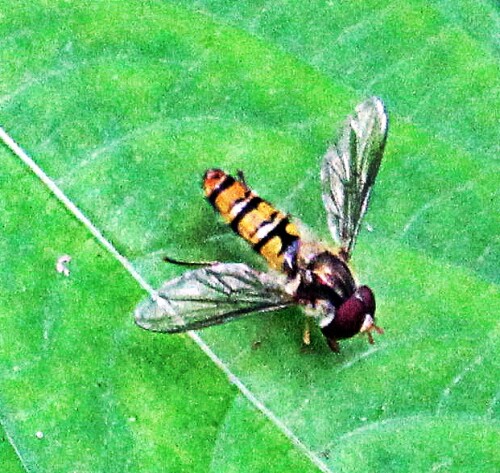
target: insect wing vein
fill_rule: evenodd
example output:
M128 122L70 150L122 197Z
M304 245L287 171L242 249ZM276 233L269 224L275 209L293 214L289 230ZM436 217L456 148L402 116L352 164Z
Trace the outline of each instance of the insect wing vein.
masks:
M382 101L374 96L357 106L355 115L348 119L338 143L328 149L323 160L321 172L321 177L323 188L323 198L328 218L328 224L333 238L343 249L348 258L353 249L363 216L366 212L372 187L379 169L386 141L388 120Z
M253 270L245 264L230 263L228 264L217 264L209 267L187 272L178 278L166 282L157 292L156 296L141 303L135 311L136 323L143 328L154 331L167 332L180 332L197 329L217 324L255 312L265 312L295 305L295 300L285 292L283 285L278 282L274 276Z

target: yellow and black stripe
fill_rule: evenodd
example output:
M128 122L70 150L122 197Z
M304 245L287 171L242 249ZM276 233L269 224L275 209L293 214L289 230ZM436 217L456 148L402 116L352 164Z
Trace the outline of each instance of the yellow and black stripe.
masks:
M261 254L273 268L282 270L286 255L300 238L296 227L285 214L279 211L252 191L242 180L238 180L218 169L210 169L205 174L203 184L205 195L209 201L236 233L249 242L255 250Z

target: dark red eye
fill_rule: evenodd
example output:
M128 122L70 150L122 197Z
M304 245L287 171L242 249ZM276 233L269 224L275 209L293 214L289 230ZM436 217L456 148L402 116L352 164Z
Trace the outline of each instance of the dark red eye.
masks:
M375 303L375 299L373 293L369 287L365 286L361 286L356 290L354 294L343 303L335 312L335 316L330 324L322 328L322 332L327 338L337 340L351 337L359 333L367 314L371 315L374 319Z
M374 295L371 289L367 286L360 286L356 292L363 303L365 312L366 313L374 316L375 311L376 309L376 305Z
M336 310L334 318L330 324L322 328L323 334L328 338L332 338L337 340L351 337L357 334L361 328L365 317L364 304L356 295L353 295L347 300Z

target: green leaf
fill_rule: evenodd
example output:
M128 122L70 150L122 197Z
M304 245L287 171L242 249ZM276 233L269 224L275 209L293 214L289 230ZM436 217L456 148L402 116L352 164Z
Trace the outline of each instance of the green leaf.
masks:
M183 259L245 262L262 269L266 266L211 212L200 191L200 178L207 167L244 171L249 184L274 204L298 217L323 239L329 238L319 183L319 161L334 133L357 103L374 94L383 98L391 118L387 148L366 220L374 230L361 232L353 259L360 280L376 290L378 320L387 332L372 348L362 338L343 342L341 355L330 354L317 329L310 350L301 350L302 314L293 310L247 319L199 332L202 338L262 409L257 411L189 337L150 334L134 327L132 311L145 294L135 280L7 149L0 150L1 225L0 412L3 428L15 448L0 443L1 460L15 471L316 471L319 464L334 471L496 471L499 463L498 386L498 211L497 171L498 45L494 40L499 8L489 1L371 2L125 2L17 2L15 9L3 1L0 19L0 123L147 280L156 286L182 272L160 261L164 254ZM63 254L71 255L69 278L55 272L55 262ZM294 442L282 435L288 428L297 437Z
M135 327L131 314L135 304L143 295L136 282L124 270L88 233L23 166L2 149L1 156L6 179L1 182L0 191L9 203L0 219L4 234L0 247L4 260L1 284L2 304L0 350L0 403L4 427L15 447L24 471L154 471L206 471L212 461L217 440L225 431L225 414L232 404L236 392L222 373L188 337L156 337ZM264 446L280 449L286 456L286 468L314 471L273 425L265 425L255 411L248 407L248 425L262 429L262 437L253 437L246 447L258 450ZM69 278L57 273L55 264L62 253L72 255ZM12 464L16 465L7 447L2 447Z
M15 450L10 442L8 437L3 428L0 430L2 431L0 439L0 458L2 461L2 467L4 472L11 473L20 473L24 471L24 469L19 459Z

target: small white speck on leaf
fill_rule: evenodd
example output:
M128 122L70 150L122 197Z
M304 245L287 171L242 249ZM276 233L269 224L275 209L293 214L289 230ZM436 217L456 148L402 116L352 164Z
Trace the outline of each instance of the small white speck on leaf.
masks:
M35 435L37 439L42 439L44 436L43 432L41 431L37 431Z
M136 417L132 416L131 418L130 416L127 420L130 422L134 422L136 421Z
M66 265L72 260L71 256L67 255L61 255L57 260L55 267L57 272L67 277L70 275L70 271L68 267Z

